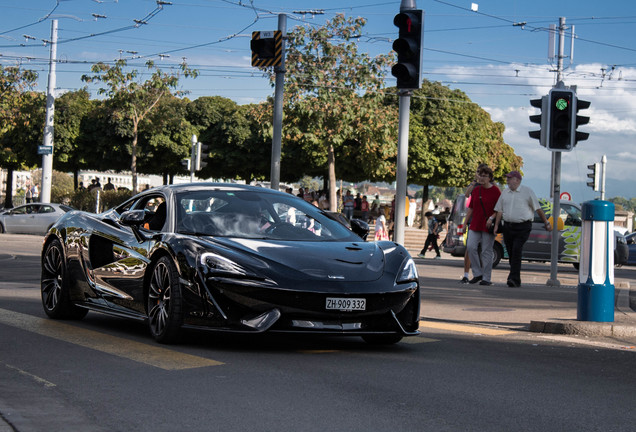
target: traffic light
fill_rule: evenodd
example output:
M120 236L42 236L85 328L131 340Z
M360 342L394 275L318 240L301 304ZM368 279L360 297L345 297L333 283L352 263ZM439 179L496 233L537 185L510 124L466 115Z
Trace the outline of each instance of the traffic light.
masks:
M575 103L576 101L575 109L575 113L578 113L579 110L589 108L591 102L578 99L575 95ZM583 141L588 139L589 133L577 131L576 129L574 137L574 147L579 141ZM582 116L576 115L575 126L577 130L579 125L584 125L589 123L590 118L586 116Z
M182 166L188 171L190 171L191 163L191 159L189 158L185 158L187 159L183 159L180 161Z
M529 136L536 139L540 140L540 144L545 147L546 145L546 132L547 128L546 125L548 117L548 96L542 96L542 99L533 99L529 101L532 106L540 109L542 113L537 115L533 115L529 117L531 122L536 123L540 125L540 130L533 131L529 131Z
M576 96L573 90L567 89L552 89L549 93L548 122L547 143L547 148L552 151L571 151L575 144L575 136Z
M264 31L262 32L256 31L252 33L252 39L250 43L252 54L252 66L260 67L279 66L282 64L282 31Z
M595 191L600 191L600 165L602 165L598 162L591 165L586 166L592 171L586 175L591 180L587 182L587 186L591 187Z
M420 88L421 80L421 51L422 39L423 11L414 9L401 12L394 17L394 25L399 28L399 38L393 42L393 50L397 53L398 61L392 68L392 75L397 78L397 88L402 89L416 89Z
M194 171L199 171L203 168L207 166L207 162L206 162L201 159L207 159L207 151L209 147L208 145L205 145L200 142L197 142L196 149L196 154Z

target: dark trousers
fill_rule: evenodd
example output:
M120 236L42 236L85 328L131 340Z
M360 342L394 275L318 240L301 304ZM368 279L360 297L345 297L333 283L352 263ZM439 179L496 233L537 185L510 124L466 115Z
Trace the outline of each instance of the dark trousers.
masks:
M525 221L527 222L515 223L505 222L503 232L505 245L508 253L510 266L510 272L508 276L508 280L512 281L517 285L521 285L521 280L520 276L522 252L524 245L528 239L532 228L532 221Z
M428 234L428 235L425 242L424 247L420 253L420 254L424 255L428 249L429 245L433 244L432 245L435 251L437 256L440 256L440 253L439 248L437 244L437 234Z

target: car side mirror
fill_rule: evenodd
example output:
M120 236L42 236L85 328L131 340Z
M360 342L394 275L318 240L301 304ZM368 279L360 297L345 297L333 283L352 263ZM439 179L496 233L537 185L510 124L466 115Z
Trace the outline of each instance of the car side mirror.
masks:
M361 220L357 219L351 219L350 223L351 229L352 231L366 241L369 231L369 225L365 222Z
M147 215L145 210L132 210L124 212L120 217L119 221L122 225L132 227L140 227L146 221Z
M137 240L141 243L149 239L140 230L141 226L151 218L152 214L147 212L144 210L130 210L132 211L127 211L122 214L119 219L119 223L124 226L127 226L131 228Z

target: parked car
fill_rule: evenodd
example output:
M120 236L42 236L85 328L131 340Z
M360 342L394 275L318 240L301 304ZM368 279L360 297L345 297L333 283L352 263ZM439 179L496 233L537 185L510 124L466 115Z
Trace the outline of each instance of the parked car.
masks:
M560 232L559 241L559 262L572 263L577 269L579 264L582 218L580 207L571 201L560 201L560 221L557 226ZM463 256L466 248L466 235L467 227L462 226L466 211L466 198L460 194L455 200L449 218L448 235L444 244L444 251L454 256ZM552 233L544 229L544 225L539 215L535 212L530 236L524 247L522 259L532 261L541 261L546 262L551 260ZM623 236L615 232L614 251L614 261L616 265L626 264L628 251ZM503 240L503 236L499 233L493 246L493 267L497 266L501 259L508 257ZM545 199L539 199L542 209L548 218L552 216L552 202Z
M100 214L72 211L63 216L51 229L45 239L42 254L41 294L44 312L53 319L82 319L89 310L147 322L152 337L162 343L176 342L183 328L248 333L274 332L360 336L371 344L393 344L405 337L419 334L420 298L419 280L415 264L405 248L392 242L367 242L311 204L287 193L251 186L215 183L197 183L163 186L142 192L115 208Z
M27 234L45 234L54 223L63 215L67 212L74 209L70 207L62 204L48 203L30 203L13 208L0 213L0 233Z
M626 264L629 265L636 265L636 233L631 233L625 236L627 247L628 245L628 259Z

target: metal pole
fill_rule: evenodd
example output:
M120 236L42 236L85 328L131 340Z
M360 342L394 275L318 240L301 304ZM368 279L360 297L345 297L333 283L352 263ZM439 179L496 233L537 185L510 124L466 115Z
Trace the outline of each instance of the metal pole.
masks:
M560 286L560 282L557 278L558 268L559 239L560 235L558 228L558 220L560 216L560 186L561 164L561 152L554 152L553 157L553 207L552 211L553 223L551 250L551 263L550 278L545 284L549 286ZM562 79L564 43L565 18L561 16L559 27L559 45L558 52L557 83L555 88L565 88Z
M193 134L191 141L191 150L190 171L190 183L194 182L194 179L195 165L197 153L196 151L197 147L197 136Z
M399 98L399 125L398 148L396 174L395 220L394 221L394 241L399 244L404 245L404 226L406 214L405 210L407 190L408 150L409 128L410 104L411 90L401 90ZM400 6L400 12L416 9L416 4L415 0L402 0Z
M407 191L408 148L409 128L410 102L411 90L400 92L399 101L399 128L398 147L396 177L395 219L394 222L394 241L399 244L404 245L404 239L405 203Z
M285 73L285 50L286 28L286 14L278 14L278 30L282 32L282 48L281 65L275 68L275 94L274 103L273 126L273 137L271 162L270 189L279 190L280 176L280 164L281 154L282 132L283 106L284 75Z
M601 161L602 167L601 188L601 193L600 198L601 200L605 200L605 191L606 173L606 169L607 159L606 155L603 155Z
M46 149L50 147L50 152L46 151L42 158L42 172L40 198L40 202L49 203L51 200L52 174L53 168L54 123L54 109L55 99L54 95L56 82L56 60L58 20L52 20L51 33L51 42L49 69L47 92L47 99L44 134L43 141L43 147Z

